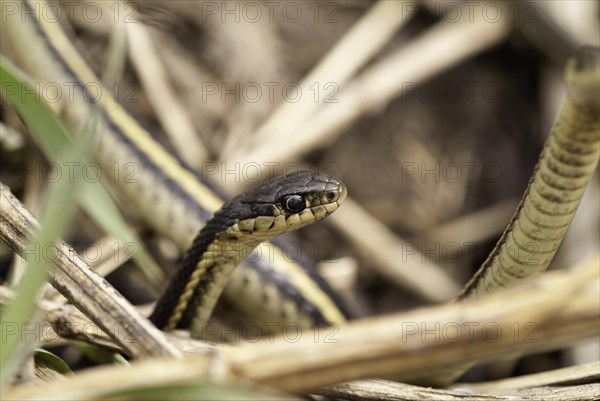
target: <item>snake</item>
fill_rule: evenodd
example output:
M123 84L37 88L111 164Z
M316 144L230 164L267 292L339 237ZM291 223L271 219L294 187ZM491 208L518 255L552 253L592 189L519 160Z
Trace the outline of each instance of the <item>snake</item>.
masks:
M260 243L274 238L281 234L302 228L326 217L335 211L347 196L347 189L339 179L322 173L310 171L299 171L288 175L270 180L249 191L242 193L225 204L207 223L195 238L176 275L171 281L167 289L157 303L150 319L156 326L166 330L191 327L191 332L196 336L201 336L203 324L207 323L218 298L235 267Z
M83 50L76 46L77 40L68 29L67 13L57 13L56 4L41 0L24 0L19 2L12 2L3 8L2 37L10 47L13 62L33 79L36 86L58 88L63 95L54 104L67 124L76 132L85 126L91 114L99 108L101 112L97 127L98 141L94 156L99 165L106 171L113 172L117 167L121 178L109 180L121 199L137 210L146 225L173 242L182 254L191 247L199 230L229 198L219 183L184 162L160 140L157 132L151 131L115 100L82 55ZM270 242L262 242L230 276L222 296L245 317L256 322L296 323L303 327L345 323L351 314L349 310L324 279L317 273L313 264L292 260L282 248Z

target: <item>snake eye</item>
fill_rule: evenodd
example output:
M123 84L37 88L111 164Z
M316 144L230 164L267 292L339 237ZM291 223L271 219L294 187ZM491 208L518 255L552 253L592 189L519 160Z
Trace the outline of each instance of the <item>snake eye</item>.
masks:
M286 210L294 213L298 213L306 208L306 202L302 196L298 195L291 195L284 198L283 204Z

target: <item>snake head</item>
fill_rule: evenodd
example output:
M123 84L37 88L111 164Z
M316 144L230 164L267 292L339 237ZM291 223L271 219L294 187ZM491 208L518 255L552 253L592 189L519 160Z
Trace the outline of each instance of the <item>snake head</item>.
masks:
M223 208L235 212L237 216L237 222L228 229L228 234L239 236L250 236L255 240L265 240L273 238L281 234L301 228L324 218L334 212L341 204L347 196L347 188L339 179L323 173L312 171L299 171L267 181L233 199L230 203Z

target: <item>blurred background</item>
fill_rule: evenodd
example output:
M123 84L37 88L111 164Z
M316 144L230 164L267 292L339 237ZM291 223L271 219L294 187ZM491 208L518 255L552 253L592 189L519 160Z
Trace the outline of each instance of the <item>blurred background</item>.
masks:
M451 299L484 261L514 213L563 99L562 67L575 48L583 44L599 45L599 2L592 1L513 2L291 1L265 2L211 1L59 2L76 41L97 72L102 70L110 35L117 25L125 28L129 42L128 59L121 80L110 87L115 97L186 162L233 194L262 179L301 168L315 168L337 175L347 184L351 200L328 221L297 233L305 258L311 259L358 317L386 314ZM46 162L4 101L0 110L3 125L0 145L2 180L35 211L44 183L26 172L32 164ZM591 183L566 238L551 267L565 269L599 250L599 187L597 177ZM469 373L466 380L492 379L600 359L597 344L583 345L577 349L487 364ZM125 264L107 277L128 298L139 304L151 302L160 290L147 284L133 264ZM171 274L179 257L172 243L139 226L160 264ZM81 223L68 238L80 251L102 236L83 214ZM1 273L6 276L15 259L4 249ZM127 214L135 226L136 210ZM3 44L3 54L11 51Z

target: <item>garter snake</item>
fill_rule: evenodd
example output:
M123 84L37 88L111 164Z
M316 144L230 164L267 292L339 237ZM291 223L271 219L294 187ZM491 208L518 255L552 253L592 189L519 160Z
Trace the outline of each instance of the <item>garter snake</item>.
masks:
M268 181L254 189L237 196L223 206L209 221L197 236L183 261L182 266L157 304L150 320L160 328L168 329L192 327L192 334L197 335L202 332L202 325L207 322L211 312L225 284L233 270L248 253L261 242L272 239L280 234L301 228L325 217L334 212L345 198L347 193L345 186L338 180L325 174L307 171L300 171L286 176Z
M25 0L3 8L2 37L9 44L16 63L44 88L47 83L62 89L60 109L63 118L76 131L86 123L93 107L100 107L103 112L98 125L99 142L95 155L100 165L107 170L118 166L133 165L136 170L135 180L116 180L112 182L127 201L138 209L147 224L163 235L173 240L182 252L189 248L198 230L223 203L226 197L220 188L199 172L193 170L172 153L159 144L153 135L116 102L85 61L62 25L68 24L67 13L56 13L56 4L38 0ZM242 312L259 321L280 322L293 322L304 326L346 322L347 311L326 283L312 268L290 260L279 247L262 243L248 262L244 263L231 276L223 295ZM89 87L99 91L104 96L95 96L88 93Z
M542 273L551 261L572 219L584 189L598 162L598 57L596 51L586 53L567 68L569 91L563 109L520 206L492 254L462 292L460 299L489 293ZM140 166L140 186L122 186L121 190L144 212L149 224L171 238L183 249L189 247L194 233L221 204L224 197L205 179L196 175L154 141L149 133L110 98L103 98L98 104L106 111L101 130L104 134L97 158L107 167L116 161L133 160ZM5 14L4 31L12 42L21 65L43 82L78 83L78 95L82 94L86 85L98 82L57 23L39 17L33 0L28 0L21 4L29 11L14 18ZM273 304L290 304L296 314L287 314L284 318L303 319L312 322L343 322L344 314L330 297L328 288L295 264L289 263L278 252L275 263L255 264L238 272L262 278L261 284L276 289L277 299L262 310L282 319L282 308L273 308ZM245 296L258 291L244 289L243 279L236 281L234 273L231 299L240 298L242 307L250 309L262 304L260 296ZM64 110L66 118L75 126L81 125L91 106L84 101L79 100ZM181 325L194 317L188 316L184 305L181 317L169 319L154 317L165 327ZM167 306L173 312L179 304L179 299Z

